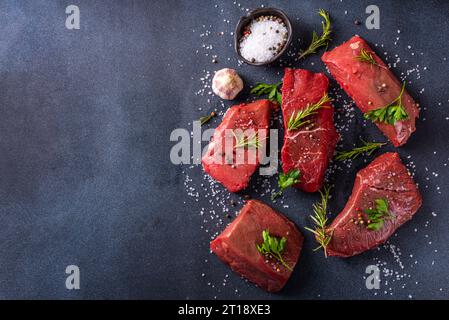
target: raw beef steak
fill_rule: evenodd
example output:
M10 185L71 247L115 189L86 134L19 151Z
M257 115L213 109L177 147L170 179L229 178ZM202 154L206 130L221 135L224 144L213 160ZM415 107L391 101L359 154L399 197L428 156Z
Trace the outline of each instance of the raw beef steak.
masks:
M284 144L282 148L282 168L285 174L294 169L300 169L300 183L294 186L308 192L314 192L319 190L322 186L326 169L327 169L329 162L333 156L336 144L339 138L333 123L333 108L329 102L325 107L318 109L316 114L312 115L307 118L310 122L296 130L288 130L288 123L292 115L312 104L316 103L327 93L329 80L323 73L316 74L306 70L286 68L284 77L282 91L282 107L285 131L284 138Z
M262 288L270 292L275 292L280 290L284 287L292 272L274 259L267 258L258 251L257 246L263 243L262 232L268 229L270 234L280 238L284 236L287 240L283 254L283 259L291 269L294 269L300 255L303 241L303 237L293 222L288 219L260 201L250 200L245 205L240 212L237 218L210 244L211 249L221 260L229 265L233 271L253 282Z
M381 59L376 55L365 41L360 36L354 36L348 41L330 51L323 54L322 60L327 66L330 72L340 85L356 103L360 110L364 113L387 106L400 96L402 85ZM418 105L408 93L404 91L401 100L408 117L404 120L397 121L392 124L381 122L374 122L377 126L388 138L396 147L404 145L415 130L415 121L419 114L419 110ZM373 63L358 60L362 51L369 55L374 59Z
M422 199L417 187L405 166L401 162L398 153L385 153L377 158L366 167L358 172L352 193L345 207L329 227L332 237L327 249L328 254L332 256L349 257L363 252L384 243L400 226L413 217L422 204ZM387 203L389 213L380 225L370 225L375 230L369 229L365 210L376 208L376 202L378 198ZM360 223L361 219L365 222Z
M268 100L259 100L248 104L242 104L231 107L225 114L221 123L216 129L206 152L202 159L202 164L205 172L226 187L231 192L237 192L247 187L251 176L255 171L259 165L259 158L257 148L249 146L243 148L244 152L237 153L235 148L237 140L231 137L231 152L226 153L225 141L229 140L229 131L240 129L243 131L251 129L259 135L267 138L271 112L276 107ZM226 137L226 131L228 131L228 140ZM231 159L226 159L227 154ZM266 140L262 142L266 143Z

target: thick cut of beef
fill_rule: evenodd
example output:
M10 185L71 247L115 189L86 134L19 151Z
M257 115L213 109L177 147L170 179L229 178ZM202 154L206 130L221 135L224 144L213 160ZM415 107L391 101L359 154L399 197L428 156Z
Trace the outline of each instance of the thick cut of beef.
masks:
M247 187L251 176L255 171L259 165L259 153L256 147L252 146L242 146L237 151L237 139L232 137L229 132L248 132L247 136L240 135L242 141L253 141L256 136L261 143L266 143L266 139L270 122L270 117L272 110L276 107L268 100L257 100L255 102L233 106L226 112L221 123L216 129L207 150L202 159L202 164L205 172L225 186L231 192L237 192ZM247 131L254 131L254 137ZM230 148L230 152L226 146L226 141Z
M280 238L284 237L287 239L282 257L287 265L293 270L299 258L303 241L303 237L293 222L288 219L260 201L250 200L244 206L235 220L214 240L210 244L211 249L221 260L229 265L233 271L256 284L260 287L270 292L277 292L283 288L290 276L292 272L276 260L268 258L258 251L257 246L264 242L262 236L263 230L269 230L270 235Z
M285 174L292 170L299 169L301 174L300 183L294 186L308 192L314 192L320 189L323 183L325 172L334 153L335 147L339 137L336 131L333 121L333 107L328 103L322 108L318 109L316 113L306 119L311 121L296 130L288 130L288 124L291 117L312 104L318 103L323 96L327 93L329 80L323 73L316 74L306 70L286 68L284 77L282 91L282 107L285 131L284 140L284 144L282 148L282 167Z
M387 153L378 157L365 168L359 171L356 178L352 193L346 205L342 211L335 219L329 227L332 237L327 249L328 254L332 256L349 257L363 252L384 243L400 226L413 217L422 203L422 198L416 185L405 166L401 162L398 153ZM375 208L377 199L382 199L388 206L389 214L385 215L382 224L372 231L367 225L366 210ZM361 219L365 222L360 223Z
M340 85L352 98L361 111L364 113L387 106L400 96L402 85L381 59L374 53L366 42L360 36L354 36L348 41L337 47L331 51L325 53L322 57L330 72ZM408 116L405 120L397 121L393 124L381 122L374 122L377 126L388 138L396 147L404 145L415 130L415 121L419 114L419 110L418 106L410 95L404 90L401 101ZM364 53L372 58L371 63L367 61L360 61L360 55Z

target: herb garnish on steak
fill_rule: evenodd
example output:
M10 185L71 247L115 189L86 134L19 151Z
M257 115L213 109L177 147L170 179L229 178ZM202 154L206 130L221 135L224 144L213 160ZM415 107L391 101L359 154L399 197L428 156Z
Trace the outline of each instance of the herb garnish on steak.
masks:
M218 236L211 242L210 247L213 252L235 272L253 282L262 288L270 292L276 292L282 289L291 275L299 258L303 242L303 236L293 222L264 203L256 200L249 200L241 210L236 219ZM267 258L266 254L261 254L261 250L266 253L270 252L276 260ZM279 261L280 256L284 263Z
M389 104L383 107L376 109L370 111L365 113L364 116L366 119L370 119L374 122L380 122L388 124L393 125L398 121L404 120L408 118L408 115L403 105L402 101L402 97L405 88L405 84L403 84L399 96L395 99Z
M287 237L283 237L280 239L277 237L270 235L269 230L265 230L261 233L264 241L260 245L256 245L259 252L263 255L269 258L273 258L278 260L282 265L291 271L293 271L291 267L285 262L282 255L287 241Z
M282 108L284 124L284 143L281 153L283 173L287 173L296 169L301 172L301 181L293 186L308 192L316 192L322 187L326 170L335 150L335 146L339 137L334 125L333 118L334 110L327 95L329 80L324 74L311 72L307 70L286 68L282 88ZM318 106L311 111L311 106ZM302 114L307 117L297 117Z
M331 256L349 257L373 248L385 242L399 227L412 218L422 204L422 199L418 189L407 169L402 163L397 153L385 153L374 160L366 167L357 173L352 193L344 208L327 229L332 233L332 237L327 247L327 252Z
M313 115L316 114L318 109L326 107L327 104L332 101L325 92L323 96L317 103L308 104L306 108L299 110L295 113L293 112L288 122L288 130L296 130L303 126L307 124L311 124L312 120L305 118L309 118Z
M383 227L385 219L390 219L394 217L389 211L388 205L388 201L384 199L375 199L376 207L373 209L365 209L365 213L367 216L367 227L369 230L378 231Z
M343 44L323 54L322 58L332 75L340 85L355 102L358 108L364 113L366 117L374 121L375 125L383 132L396 147L404 145L415 130L415 123L419 113L419 106L408 93L401 83L382 60L371 49L366 41L358 36L354 36Z
M403 224L412 218L422 204L422 199L417 187L406 168L401 162L398 153L385 153L374 160L365 168L358 172L352 193L345 207L328 227L327 211L328 189L321 193L322 202L314 206L314 215L311 217L315 225L315 229L305 228L314 233L320 248L324 249L325 255L347 257L362 253L383 243Z
M268 132L271 112L275 109L275 104L268 100L257 100L251 103L236 105L228 109L221 123L215 130L214 134L202 159L202 164L205 172L223 185L231 192L237 192L247 187L252 174L255 172L259 165L259 155L258 148L263 138L268 136ZM233 144L232 152L226 152L227 131L231 139L235 140ZM229 130L237 136L234 138ZM251 133L245 136L249 132Z
M374 58L373 54L364 48L363 47L360 51L359 55L354 58L357 60L363 62L369 63L376 66L387 69L386 67L376 62L375 58Z

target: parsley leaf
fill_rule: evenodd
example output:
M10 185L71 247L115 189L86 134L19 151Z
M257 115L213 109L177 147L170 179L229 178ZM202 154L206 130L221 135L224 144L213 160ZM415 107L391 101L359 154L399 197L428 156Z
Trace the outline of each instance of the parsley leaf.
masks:
M284 251L286 244L287 239L284 236L280 239L274 236L270 236L269 230L264 230L262 233L263 240L264 242L259 245L256 244L257 249L262 255L271 257L276 259L285 267L292 272L293 270L284 260L282 255Z
M389 206L387 200L383 199L376 199L375 201L376 207L373 209L368 209L364 210L367 216L368 220L367 229L374 231L380 230L383 226L386 219L390 219L394 217L389 211Z
M279 88L282 84L282 82L279 82L271 85L266 83L258 82L255 87L254 86L250 92L250 93L259 96L264 95L268 95L268 99L277 102L279 106L280 105L282 104L282 95L280 91L279 92Z
M408 118L408 115L402 103L402 96L404 92L405 88L405 82L402 87L401 91L398 97L389 104L383 107L369 111L364 114L365 119L369 119L374 122L378 122L393 125L398 121L404 120Z
M272 194L271 199L273 200L279 196L281 196L283 192L286 188L290 187L300 182L300 170L298 169L295 169L291 170L286 174L282 172L279 174L278 181L278 185L280 189L278 192Z

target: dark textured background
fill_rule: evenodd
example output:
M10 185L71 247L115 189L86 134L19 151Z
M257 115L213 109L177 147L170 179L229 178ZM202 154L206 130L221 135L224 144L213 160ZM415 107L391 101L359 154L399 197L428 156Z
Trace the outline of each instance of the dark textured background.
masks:
M202 197L198 204L185 192L183 167L172 165L169 160L170 132L177 127L189 128L188 123L203 114L197 110L224 109L216 97L209 106L206 96L193 94L202 87L199 79L205 70L212 71L225 66L237 67L230 33L243 12L236 3L204 1L4 1L0 2L0 213L0 298L401 298L447 298L449 288L448 265L447 168L448 115L447 42L449 3L442 1L314 1L264 1L265 5L283 8L294 21L296 39L309 40L311 31L319 27L318 7L330 10L335 30L333 47L357 32L372 43L385 44L385 48L374 48L380 53L398 54L403 61L393 70L397 75L420 64L421 78L411 73L409 91L425 108L412 140L399 151L405 162L413 161L425 202L417 216L400 230L391 242L401 248L404 270L396 263L387 249L375 250L347 260L323 258L321 254L312 252L313 243L308 235L301 261L286 289L278 295L268 294L236 277L208 251L209 236L200 227L203 219L197 211L208 203ZM364 287L364 269L377 258L387 261L389 267L410 274L409 278L382 286L377 295ZM279 203L274 206L297 222L302 228L317 196L288 191L289 209L284 209ZM338 213L350 193L356 171L366 164L361 160L331 178L336 184L332 209ZM279 80L280 66L269 68L244 66L237 68L249 85L260 79ZM382 140L382 136L372 125L362 126L360 113L355 112L357 119L344 135L346 147L360 135ZM365 19L365 6L376 3L381 9L381 30L370 30L353 24L354 19ZM65 288L65 266L75 264L81 268L81 290L71 292ZM81 11L81 30L70 31L65 28L65 6L77 4ZM304 62L288 62L292 66L325 71L317 55ZM203 43L213 44L220 63L213 64L202 47ZM247 8L257 8L257 1L237 1ZM189 169L189 175L201 179L201 168ZM205 39L198 35L207 28L213 33ZM401 40L393 46L399 28ZM226 273L228 286L221 286ZM223 37L215 36L220 31L227 33Z

